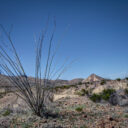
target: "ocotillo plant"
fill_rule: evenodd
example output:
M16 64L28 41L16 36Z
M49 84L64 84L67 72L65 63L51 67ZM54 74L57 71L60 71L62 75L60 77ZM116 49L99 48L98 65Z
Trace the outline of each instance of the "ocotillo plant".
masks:
M50 38L47 54L47 57L45 65L45 68L42 72L41 66L42 50L45 43L44 39L46 35L47 27L45 27L45 29L43 33L40 37L37 43L36 49L35 70L35 81L33 87L34 85L35 90L33 92L32 86L30 83L30 81L28 79L27 73L26 73L19 57L16 49L13 42L9 31L8 33L2 25L0 25L0 26L2 34L6 37L5 43L7 40L10 46L9 49L11 49L10 51L6 49L6 48L8 48L3 45L3 41L1 41L0 48L0 66L2 71L7 77L11 82L13 87L17 88L18 92L14 91L14 93L24 100L35 114L41 117L46 116L47 116L47 112L45 102L46 98L49 98L50 92L53 88L53 86L49 86L48 83L52 78L52 76L56 76L56 80L55 81L60 77L67 68L67 65L64 64L57 69L53 68L52 69L54 59L58 48L58 45L54 52L50 52L52 51L53 39L56 26L56 24L54 24L54 28ZM14 56L10 55L10 52L13 53ZM43 73L43 77L42 79L42 75ZM42 80L43 78L43 82Z

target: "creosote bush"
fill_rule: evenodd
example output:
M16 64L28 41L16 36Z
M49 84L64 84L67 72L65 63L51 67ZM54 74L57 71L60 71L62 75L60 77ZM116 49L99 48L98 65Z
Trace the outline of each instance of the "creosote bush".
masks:
M90 96L90 99L94 102L99 102L101 99L101 95L99 94L92 94L94 95Z
M115 79L118 81L121 81L121 79L119 78Z
M7 116L11 114L11 112L8 108L7 111L6 109L2 115L4 116Z
M83 111L83 107L81 106L74 109L78 112L82 112Z
M0 94L0 98L2 98L7 94L5 92L1 92Z
M128 95L128 89L123 90L126 92L124 93Z
M102 85L106 84L106 82L107 81L103 80L99 83Z
M82 85L82 82L79 82L78 85Z
M75 94L80 96L84 96L89 94L88 90L82 89L81 90L75 93Z
M113 89L104 89L106 90L102 90L104 91L99 94L94 94L89 98L94 102L100 102L103 98L103 100L108 101L111 95L112 94L116 91Z
M62 89L68 89L73 87L76 88L78 87L75 85L64 85L62 86L56 86L54 89L57 91L60 89L64 90Z

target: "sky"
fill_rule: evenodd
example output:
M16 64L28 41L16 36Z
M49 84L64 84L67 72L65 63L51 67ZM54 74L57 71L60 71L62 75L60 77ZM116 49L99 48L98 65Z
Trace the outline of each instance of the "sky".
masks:
M1 23L8 32L10 29L11 25L13 25L13 29L11 33L12 39L19 55L26 72L30 76L34 76L35 48L35 38L38 39L41 32L46 27L48 16L49 18L48 32L46 38L46 46L44 51L46 51L48 43L52 33L54 26L54 19L56 22L56 28L55 35L53 41L55 45L60 41L60 46L56 57L55 62L59 65L63 64L67 57L69 62L75 60L65 73L61 77L61 79L68 79L68 80L76 78L85 78L91 74L94 73L102 77L114 79L119 77L124 78L122 77L128 76L128 0L0 0L0 25ZM46 58L46 54L44 52L43 57Z

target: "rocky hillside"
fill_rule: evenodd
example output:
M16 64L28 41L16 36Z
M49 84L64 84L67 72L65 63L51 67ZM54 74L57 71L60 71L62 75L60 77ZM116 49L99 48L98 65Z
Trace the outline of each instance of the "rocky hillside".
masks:
M91 82L100 81L105 79L95 74L91 74L90 76L82 81L82 83Z

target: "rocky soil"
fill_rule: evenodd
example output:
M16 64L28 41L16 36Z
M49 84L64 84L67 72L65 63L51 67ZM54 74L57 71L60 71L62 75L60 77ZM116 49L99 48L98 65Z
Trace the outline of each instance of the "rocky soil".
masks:
M106 80L102 79L101 81L97 81L84 83L80 82L79 81L80 85L68 85L61 87L60 86L56 88L55 87L53 102L49 108L49 109L53 111L54 114L56 114L56 117L41 118L37 116L30 110L25 102L18 97L16 96L12 93L8 93L0 97L0 128L128 128L128 79L126 80ZM111 95L108 101L96 102L91 101L89 97L90 95L97 94L97 95L101 93L104 89L115 89L116 92ZM81 90L85 90L86 95L81 92ZM98 78L100 77L95 77Z
M20 99L20 103L18 98L14 98L12 101L13 108L12 108L8 106L1 107L0 112L0 128L127 128L128 126L128 109L127 107L113 106L108 103L95 103L90 100L87 96L81 96L75 95L72 90L72 93L68 93L73 89L69 89L68 92L66 89L63 93L59 94L56 94L55 97L57 97L54 101L52 105L52 110L59 115L55 118L50 117L47 119L38 117L32 113L29 109L25 109L25 107L21 107L19 106L24 104L23 103ZM9 104L10 104L12 97L13 94L9 94L0 100L6 103L10 100ZM5 100L8 98L8 101ZM15 111L16 109L17 107L17 111ZM1 101L0 104L2 103L3 104Z

